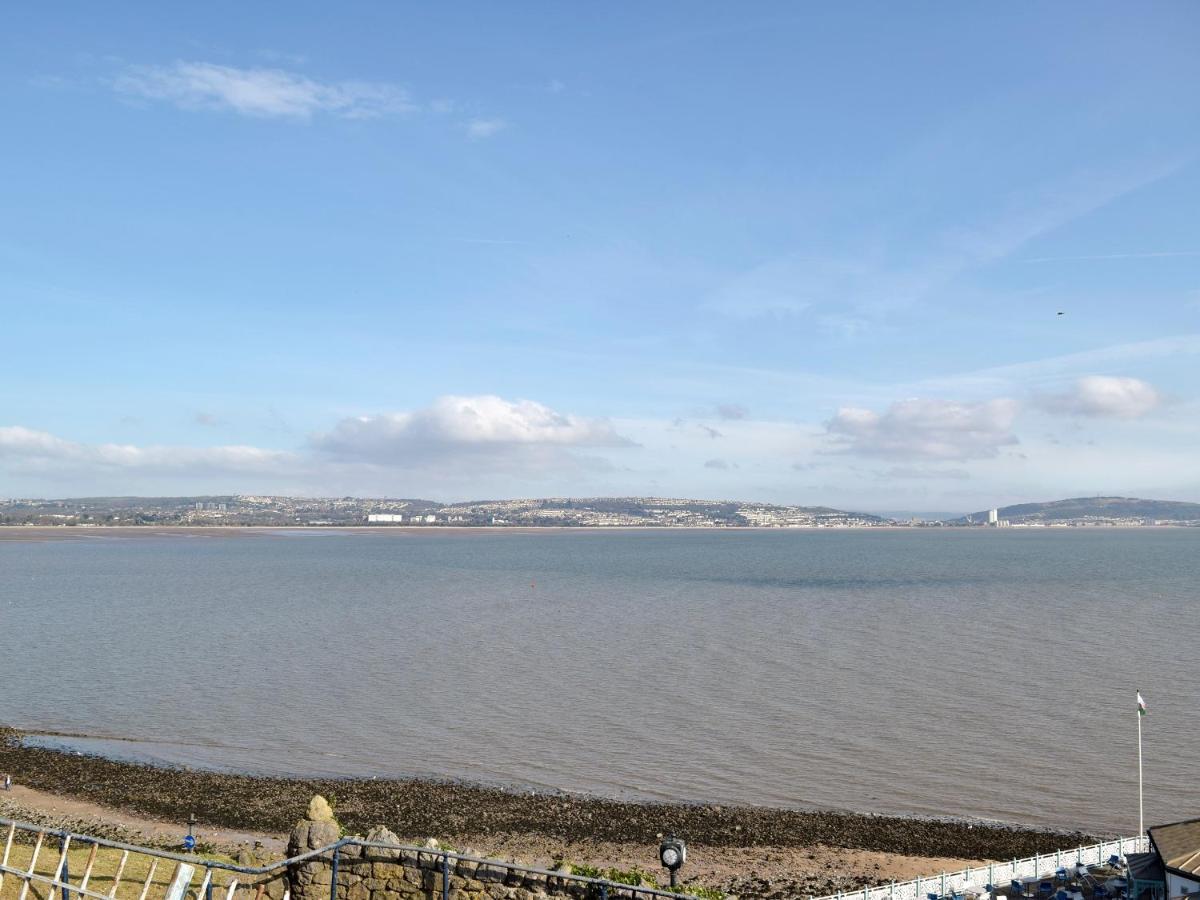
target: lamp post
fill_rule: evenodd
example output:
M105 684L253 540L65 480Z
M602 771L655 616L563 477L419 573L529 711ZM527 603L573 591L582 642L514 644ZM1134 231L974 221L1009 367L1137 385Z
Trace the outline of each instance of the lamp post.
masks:
M676 885L676 876L677 872L686 860L686 845L684 841L678 838L671 832L660 842L659 853L661 865L669 871L670 885L673 889Z

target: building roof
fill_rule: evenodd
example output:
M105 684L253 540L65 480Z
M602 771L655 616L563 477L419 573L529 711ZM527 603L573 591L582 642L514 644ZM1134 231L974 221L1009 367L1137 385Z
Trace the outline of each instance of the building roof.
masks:
M1156 850L1167 868L1189 875L1200 875L1200 818L1154 827L1148 832Z
M1157 853L1152 852L1145 853L1131 853L1127 855L1127 861L1132 879L1143 881L1165 882L1164 867Z

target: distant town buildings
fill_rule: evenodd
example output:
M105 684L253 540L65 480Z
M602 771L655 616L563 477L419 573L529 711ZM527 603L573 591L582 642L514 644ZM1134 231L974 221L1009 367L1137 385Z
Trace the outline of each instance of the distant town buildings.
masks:
M994 508L989 510L987 516L987 525L990 527L1009 527L1011 522L1007 519L1000 519L998 509Z

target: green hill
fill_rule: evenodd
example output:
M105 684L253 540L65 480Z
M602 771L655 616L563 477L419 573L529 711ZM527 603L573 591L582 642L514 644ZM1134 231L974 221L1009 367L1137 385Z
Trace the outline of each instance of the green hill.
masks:
M999 508L999 517L1015 524L1122 521L1140 524L1200 524L1200 503L1119 497L1090 497L1067 499L1049 502L1020 504ZM987 522L987 511L979 511L952 521L952 524L967 524L968 519L976 523Z

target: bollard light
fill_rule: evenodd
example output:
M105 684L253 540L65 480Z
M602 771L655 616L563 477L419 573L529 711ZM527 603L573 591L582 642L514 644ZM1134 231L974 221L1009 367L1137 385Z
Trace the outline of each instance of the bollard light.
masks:
M684 841L676 837L673 833L669 833L662 841L659 848L659 854L661 865L669 871L671 888L676 886L676 873L686 860L686 845Z
M194 829L197 822L196 816L193 813L189 815L188 824L188 833L183 840L182 844L185 851L190 852L194 852L196 845L196 840L194 834Z

